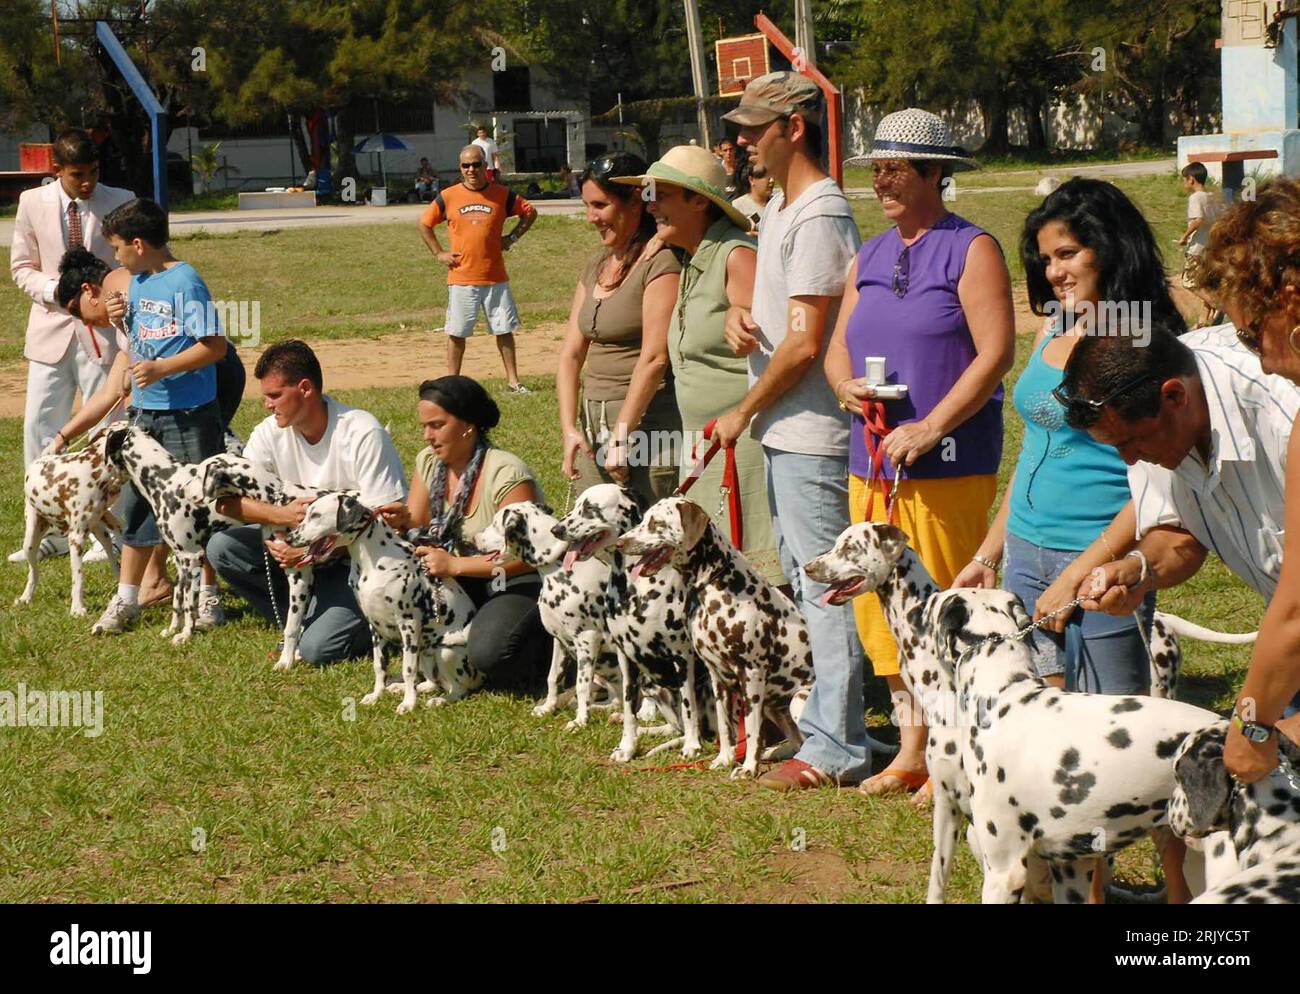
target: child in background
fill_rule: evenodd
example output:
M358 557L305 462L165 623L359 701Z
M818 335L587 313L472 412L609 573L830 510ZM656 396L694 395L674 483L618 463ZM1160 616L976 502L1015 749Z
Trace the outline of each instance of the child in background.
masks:
M149 430L174 457L190 464L224 451L223 426L217 398L215 365L228 350L206 284L190 264L177 260L168 249L168 216L155 201L140 198L119 206L104 219L104 230L118 262L130 272L129 307L117 296L109 301L109 316L115 323L127 316L130 353L119 353L109 380L117 383L128 369L132 384L131 423ZM132 485L123 490L123 546L118 591L92 629L92 634L118 634L128 629L140 617L139 588L154 547L162 543L151 507ZM199 628L213 628L225 621L213 571L204 563ZM77 417L100 418L106 411L86 410L100 405L87 403Z
M1197 272L1199 257L1208 245L1210 229L1222 208L1221 198L1205 188L1208 172L1203 163L1195 162L1187 165L1181 172L1184 190L1188 193L1188 227L1177 243L1185 248L1186 256L1181 285L1199 298L1204 308L1197 326L1205 326L1220 323L1217 303L1200 287Z

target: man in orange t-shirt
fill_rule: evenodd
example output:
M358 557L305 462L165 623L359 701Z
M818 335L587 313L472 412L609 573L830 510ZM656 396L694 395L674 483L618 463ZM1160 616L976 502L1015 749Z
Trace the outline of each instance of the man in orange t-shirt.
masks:
M513 332L520 326L518 310L509 286L503 255L532 225L538 212L528 201L504 187L487 181L486 160L481 147L469 144L459 155L462 183L441 191L420 217L420 234L432 253L448 267L448 300L445 329L448 339L448 370L453 376L460 373L467 337L472 336L480 309L484 312L490 332L495 336L512 392L528 393L518 379ZM433 229L445 219L450 232L450 250L443 249ZM504 222L509 215L521 218L513 230L503 236Z

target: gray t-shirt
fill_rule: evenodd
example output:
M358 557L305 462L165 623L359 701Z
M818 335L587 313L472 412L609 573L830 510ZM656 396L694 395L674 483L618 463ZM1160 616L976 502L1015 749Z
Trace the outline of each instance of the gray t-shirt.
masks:
M751 385L765 372L773 352L788 334L788 298L795 296L840 296L844 290L846 268L862 243L847 200L833 179L827 178L808 187L795 201L785 207L783 190L773 192L760 221L752 317L758 326L759 347L749 355L749 377ZM753 420L752 435L764 445L777 450L817 455L848 456L849 415L840 410L824 374L822 358L833 330L839 308L838 300L830 307L823 332L822 353L796 385Z

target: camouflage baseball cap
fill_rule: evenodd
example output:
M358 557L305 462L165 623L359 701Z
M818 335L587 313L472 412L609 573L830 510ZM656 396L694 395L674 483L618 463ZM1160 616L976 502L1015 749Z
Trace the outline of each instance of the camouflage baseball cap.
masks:
M823 102L820 88L808 77L794 71L778 71L754 78L747 85L737 108L724 115L723 119L745 126L757 126L796 112L809 116L810 120L821 122Z

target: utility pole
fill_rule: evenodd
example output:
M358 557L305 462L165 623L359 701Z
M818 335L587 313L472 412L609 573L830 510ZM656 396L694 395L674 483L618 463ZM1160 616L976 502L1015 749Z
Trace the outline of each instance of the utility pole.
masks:
M802 52L805 63L809 66L816 66L816 54L811 7L811 0L794 0L795 44ZM801 71L803 67L795 67Z
M706 148L711 148L708 117L704 104L704 99L708 94L708 87L702 41L702 30L696 0L683 0L685 10L688 42L690 50L691 67L697 107L697 122L700 134L700 144Z

